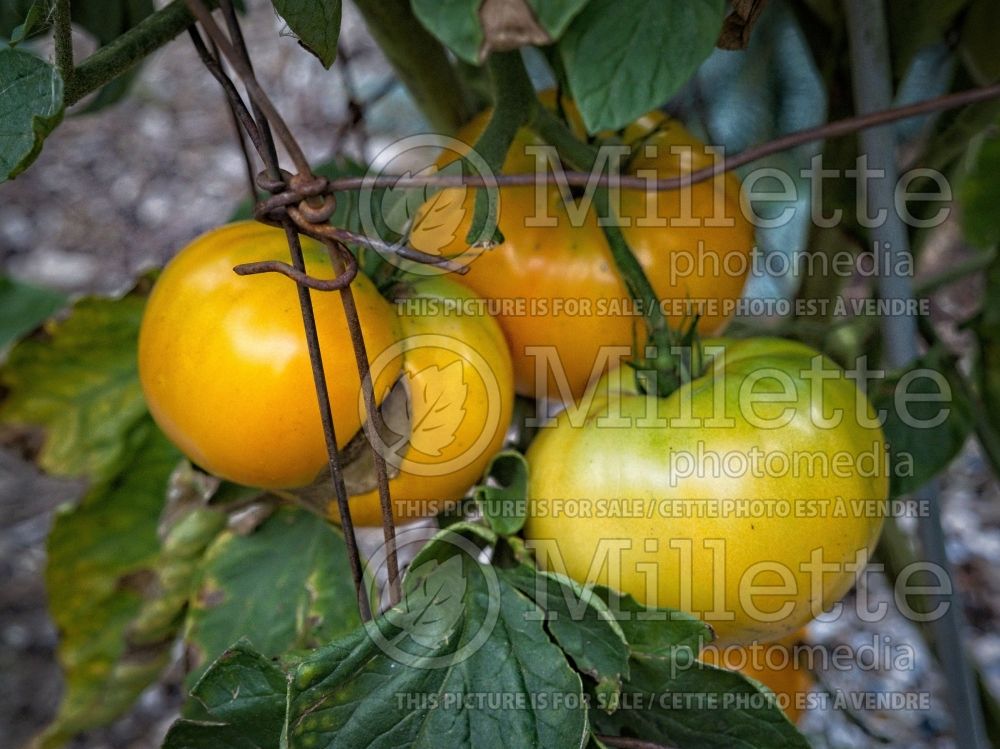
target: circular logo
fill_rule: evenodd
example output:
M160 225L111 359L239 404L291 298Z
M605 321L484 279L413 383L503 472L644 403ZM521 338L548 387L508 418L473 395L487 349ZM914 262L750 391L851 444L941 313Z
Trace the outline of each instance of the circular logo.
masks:
M433 554L423 561L418 557L408 571L403 599L379 617L365 623L369 637L386 656L405 666L427 670L452 667L471 657L488 641L500 616L501 590L496 570L490 565L478 563L483 551L469 539L458 533L439 533L432 543L444 545L444 553ZM465 604L469 591L485 589L486 611L472 620L468 618ZM397 548L407 545L414 534L418 543L426 543L426 528L401 528L396 533ZM384 543L374 553L367 568L371 574L385 565L387 553ZM460 630L461 638L454 636Z
M463 469L483 455L501 428L502 394L496 374L483 356L465 342L443 334L419 334L405 337L380 353L370 364L372 381L376 381L383 370L401 356L412 365L403 369L394 404L383 404L382 412L384 431L369 430L368 436L387 463L399 471L422 477L441 476ZM358 408L363 421L367 417L362 399Z
M451 272L436 265L405 260L398 251L407 246L414 229L414 223L419 221L420 251L428 255L444 257L461 266L468 265L478 256L480 249L491 243L496 227L496 214L470 242L465 236L458 236L462 219L471 206L465 204L470 187L464 186L445 188L408 185L411 179L435 175L461 176L463 161L471 174L483 178L491 205L499 205L499 190L493 173L486 161L473 149L459 139L437 134L418 134L393 142L376 155L364 177L359 194L359 212L364 235L377 242L375 248L386 261L398 266L405 264L408 271L418 275L432 275ZM439 169L437 161L442 151L455 153L459 158ZM443 250L457 239L461 239L462 252L445 255ZM387 187L376 187L376 180L389 175L395 180ZM398 240L392 241L389 236L399 236Z

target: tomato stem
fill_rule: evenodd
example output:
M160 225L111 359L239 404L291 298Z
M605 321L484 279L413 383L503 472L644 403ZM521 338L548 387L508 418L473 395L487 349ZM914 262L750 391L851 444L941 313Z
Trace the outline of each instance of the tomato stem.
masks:
M432 127L438 132L455 133L471 114L468 91L442 44L425 29L415 16L409 0L358 0L355 4L364 18L368 30Z
M493 53L489 58L487 64L492 81L494 94L494 106L488 124L473 148L486 163L493 174L500 173L507 154L520 127L526 124L537 104L535 93L519 52L515 51ZM477 242L487 227L491 228L492 244L499 244L505 240L497 225L499 209L498 190L494 189L476 190L473 218L466 238L469 243Z
M652 356L647 356L646 349L636 353L637 359L631 364L637 370L637 382L644 391L654 391L663 398L684 383L700 375L700 367L691 367L691 362L700 362L703 358L693 350L699 345L693 330L680 334L670 328L660 306L659 299L649 279L618 226L610 224L601 227L608 242L613 259L630 295L642 311L648 330L647 346L652 348ZM573 169L592 170L598 161L598 153L596 148L577 139L566 124L543 106L535 105L529 126L556 149ZM610 192L606 187L598 186L594 191L594 207L599 216L611 216ZM691 347L691 354L689 358L677 353L678 347Z
M130 29L96 51L76 67L66 84L64 92L64 102L67 107L77 102L88 94L102 87L136 65L153 51L163 46L182 33L194 20L183 0L176 0L145 18ZM217 3L209 2L211 8Z
M667 328L666 320L659 305L658 297L642 267L629 247L619 227L614 225L601 226L610 245L613 258L633 299L640 305L651 333ZM567 125L542 106L536 106L530 125L541 137L556 148L560 155L575 169L591 170L597 162L597 149L577 139ZM599 216L609 215L610 209L609 189L597 186L594 193L594 205Z
M67 89L72 87L75 70L71 31L72 26L70 0L57 0L52 10L53 19L55 54L58 71L63 79L64 85Z

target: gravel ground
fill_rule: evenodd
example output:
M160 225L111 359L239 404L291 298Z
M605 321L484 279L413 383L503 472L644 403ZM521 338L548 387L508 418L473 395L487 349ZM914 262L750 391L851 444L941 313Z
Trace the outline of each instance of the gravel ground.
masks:
M245 169L220 88L199 62L185 36L149 58L137 84L123 103L97 113L67 117L46 144L38 161L16 181L4 186L0 214L0 261L11 275L74 292L114 292L127 288L142 270L162 263L197 234L226 220L246 193ZM319 163L339 152L359 156L359 129L349 128L341 64L330 74L310 55L304 53L266 2L250 2L243 29L261 82L291 126L311 163ZM351 78L360 102L379 96L376 103L366 107L365 130L366 155L373 155L392 133L406 134L420 128L422 121L399 85L386 90L392 72L367 35L356 12L349 8L345 16L342 38L351 62Z
M152 56L130 98L98 114L71 116L48 141L37 164L14 182L0 187L0 268L15 277L75 293L111 293L125 291L142 270L162 263L193 236L225 220L245 193L244 170L218 86L201 67L185 39ZM53 653L57 638L45 610L44 543L53 508L80 495L79 484L43 477L11 450L0 453L0 688L0 747L17 747L39 730L57 707L61 685ZM349 6L343 35L359 100L379 99L366 108L365 133L348 126L341 74L328 74L287 35L275 38L283 26L262 0L253 0L244 27L260 77L312 160L320 162L340 150L370 159L390 137L420 130L420 119L399 87L386 88L390 73ZM811 626L809 640L827 646L881 643L879 635L890 634L892 647L914 646L913 665L827 673L823 680L832 692L927 692L931 703L928 710L861 712L853 722L833 708L812 711L803 722L817 748L883 746L882 735L895 747L938 749L953 746L944 688L934 665L911 626L899 615L873 625L849 615L836 622ZM957 567L959 586L966 592L972 649L995 691L1000 692L1000 579L993 573L1000 561L1000 501L997 485L975 446L968 446L945 476L941 493L950 554ZM76 747L157 747L180 700L175 680L149 690L131 713L112 726L80 738ZM963 319L975 294L960 286L938 300L937 314L942 320ZM872 576L868 590L874 601L893 601L884 578ZM928 259L931 265L947 264L955 245L954 237Z

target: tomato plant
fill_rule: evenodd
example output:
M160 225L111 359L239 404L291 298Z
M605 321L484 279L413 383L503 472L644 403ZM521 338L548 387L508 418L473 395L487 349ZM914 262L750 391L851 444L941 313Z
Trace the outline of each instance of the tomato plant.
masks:
M581 415L570 409L541 431L526 455L531 469L526 537L539 547L540 561L582 582L607 584L654 606L685 610L705 619L723 642L742 643L776 640L798 629L846 594L878 538L889 487L884 438L866 398L836 365L802 344L778 339L751 339L743 341L708 341L705 349L713 354L703 374L666 398L652 398L638 389L632 369L599 380Z
M262 0L0 0L0 181L11 180L0 203L0 486L12 489L0 541L13 561L0 653L13 701L0 707L8 743L36 746L237 747L641 747L780 749L877 745L982 749L1000 742L992 634L999 620L991 503L1000 469L999 317L989 303L1000 283L999 154L995 0L941 2L645 0L354 0L342 28L342 0L272 0L280 24ZM291 259L285 231L300 234L307 277L233 271L244 262ZM312 283L334 276L329 251L359 266L350 295ZM799 641L841 673L784 658ZM222 222L238 189L246 196L226 225L193 240L197 228ZM186 244L157 278L136 273ZM324 368L305 338L316 327ZM317 411L325 392L334 425ZM141 63L164 46L155 69Z

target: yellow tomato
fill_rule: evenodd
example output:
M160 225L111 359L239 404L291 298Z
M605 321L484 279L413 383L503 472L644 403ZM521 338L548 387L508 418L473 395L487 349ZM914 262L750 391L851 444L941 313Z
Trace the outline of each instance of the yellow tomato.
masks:
M539 562L583 582L599 582L630 594L644 604L684 610L711 624L723 644L773 640L793 632L847 592L879 535L889 483L884 438L864 395L838 366L802 344L778 339L707 342L705 351L713 355L706 372L664 399L639 393L632 370L624 369L603 378L578 407L566 410L536 437L529 450L529 510L524 536L538 547Z
M482 300L451 277L429 276L400 283L394 290L402 334L399 344L381 352L371 350L374 372L385 366L396 372L401 366L407 416L404 423L394 425L392 415L387 414L387 425L395 432L382 441L389 451L390 489L396 522L401 524L434 514L460 498L479 480L493 455L500 449L511 419L514 401L512 363L500 326L482 307ZM352 520L359 525L378 525L381 521L379 497L373 478L369 478L370 489L350 497ZM332 519L340 521L335 502L330 509Z
M264 260L291 262L283 230L252 222L240 222L218 228L195 239L170 262L157 281L146 308L139 338L139 374L148 406L160 428L194 462L209 472L241 484L270 488L306 486L327 468L327 455L295 282L276 273L238 277L232 267L242 263ZM339 445L345 445L360 428L360 382L339 292L311 293ZM369 351L385 350L399 339L394 311L368 279L359 274L352 286ZM317 241L301 238L308 273L330 279L335 276L325 247ZM376 398L381 401L400 372L387 365L375 381Z

